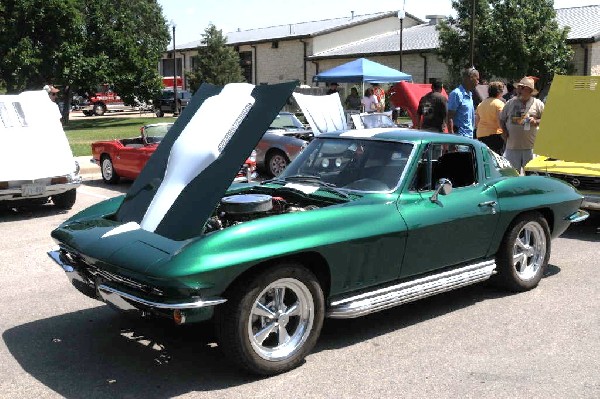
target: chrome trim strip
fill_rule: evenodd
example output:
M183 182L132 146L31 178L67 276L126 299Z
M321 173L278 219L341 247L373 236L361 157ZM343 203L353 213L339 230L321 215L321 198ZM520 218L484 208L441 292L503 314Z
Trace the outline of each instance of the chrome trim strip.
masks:
M456 269L425 277L339 300L331 303L327 313L327 317L334 318L354 318L406 303L489 279L494 274L496 266L494 259L469 265Z
M182 309L193 309L218 305L228 301L223 298L219 298L204 300L199 300L191 302L175 303L165 303L149 301L118 290L104 284L98 285L98 291L103 300L107 302L113 302L111 299L112 294L114 294L125 300L131 301L154 309L165 309L169 310Z
M580 222L587 219L589 217L589 213L583 210L578 210L572 214L565 218L565 219L570 221L571 223L575 223Z

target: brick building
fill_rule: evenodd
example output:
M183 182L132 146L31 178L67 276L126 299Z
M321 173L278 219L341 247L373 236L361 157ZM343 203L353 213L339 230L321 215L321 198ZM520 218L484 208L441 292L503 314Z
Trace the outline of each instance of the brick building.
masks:
M396 69L400 69L400 22L395 11L361 15L350 15L345 17L232 32L226 34L229 45L233 46L240 55L240 61L247 81L256 84L298 80L303 84L312 85L314 75L357 58L364 57ZM439 43L436 25L443 16L428 16L428 21L424 21L408 13L402 21L402 71L413 76L415 82L429 82L434 79L447 80L447 66L439 60L435 53ZM574 49L575 75L600 75L600 5L557 9L557 19L560 27L568 26L570 30L567 41ZM177 46L176 53L178 69L187 71L193 69L193 56L197 54L199 40ZM171 47L159 64L159 72L164 76L173 76L173 53Z

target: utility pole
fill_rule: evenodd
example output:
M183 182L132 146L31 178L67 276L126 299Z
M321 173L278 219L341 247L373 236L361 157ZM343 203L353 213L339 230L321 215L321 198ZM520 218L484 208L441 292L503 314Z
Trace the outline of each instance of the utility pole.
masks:
M472 11L471 15L470 34L470 66L474 67L474 29L475 19L476 1L478 0L472 0Z
M402 10L398 10L399 28L399 70L402 71L403 65L402 54L403 56L403 20L405 16L404 4Z
M179 113L178 107L177 84L177 66L175 37L176 23L171 19L172 30L173 42L173 60L174 74L173 85L174 105L174 109L173 116L177 116Z

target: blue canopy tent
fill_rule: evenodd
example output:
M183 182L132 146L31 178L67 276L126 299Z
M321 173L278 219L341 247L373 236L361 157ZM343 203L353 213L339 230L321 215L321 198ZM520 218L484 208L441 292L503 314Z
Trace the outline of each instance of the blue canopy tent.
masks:
M392 83L402 81L412 81L412 76L397 70L364 58L360 58L325 71L318 74L314 77L314 81L319 82L335 82L354 83L361 82L362 89L361 94L364 93L364 83Z
M339 82L354 83L358 82L369 83L380 83L406 81L412 81L412 76L386 66L364 58L360 58L320 73L313 78L317 82Z

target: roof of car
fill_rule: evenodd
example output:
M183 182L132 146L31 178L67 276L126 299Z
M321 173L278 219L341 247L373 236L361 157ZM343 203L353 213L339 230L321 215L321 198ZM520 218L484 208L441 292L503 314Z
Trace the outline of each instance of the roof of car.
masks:
M375 128L373 129L360 129L326 133L319 135L318 138L353 138L398 141L406 141L421 142L419 141L465 144L472 143L476 141L465 137L452 134L437 133L405 128Z

